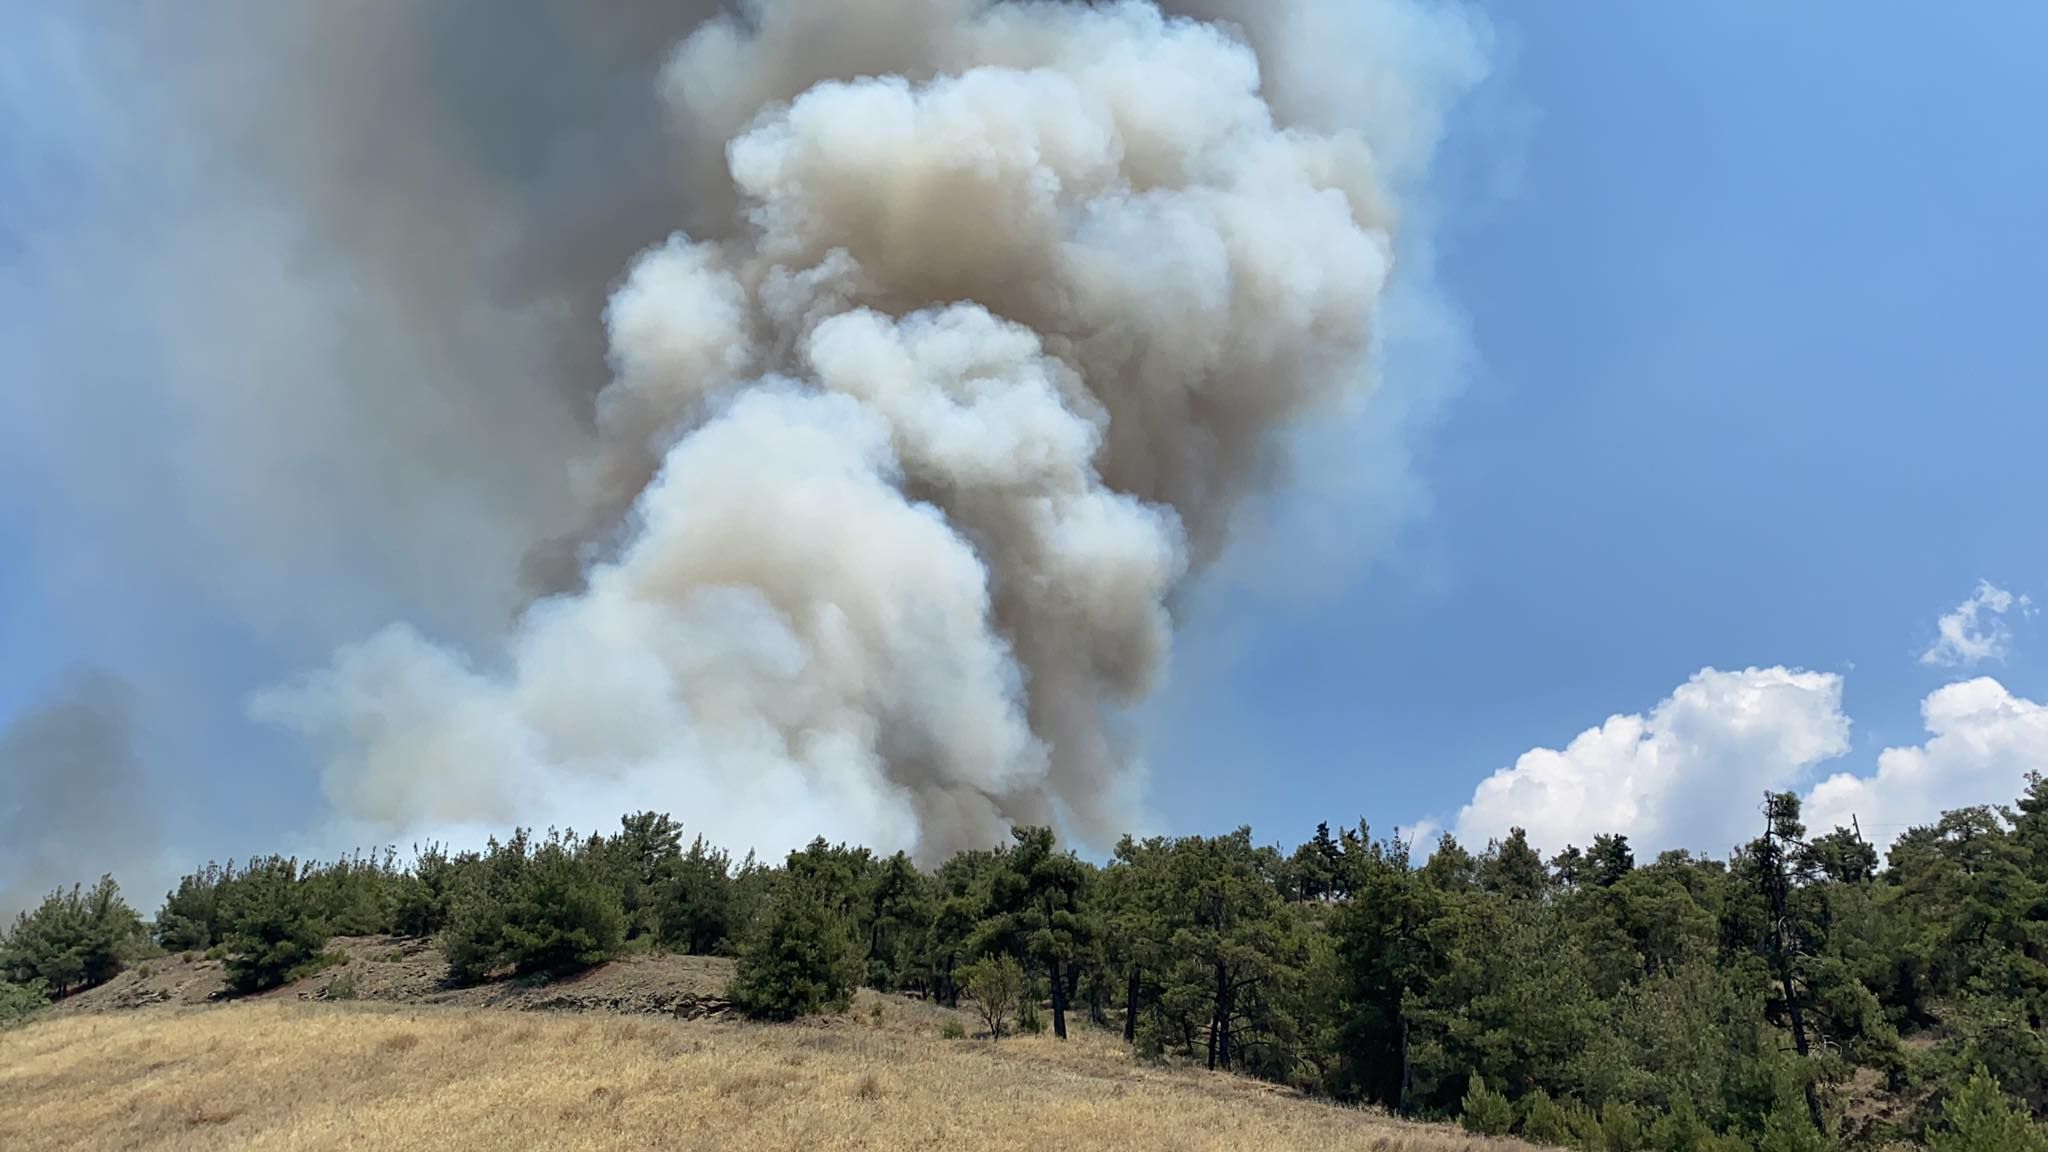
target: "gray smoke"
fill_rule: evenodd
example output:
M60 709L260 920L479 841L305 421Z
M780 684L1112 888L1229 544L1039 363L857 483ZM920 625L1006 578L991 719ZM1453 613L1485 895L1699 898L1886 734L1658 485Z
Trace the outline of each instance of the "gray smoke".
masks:
M32 386L0 392L0 470L47 515L33 556L57 602L164 713L211 734L238 718L204 713L280 660L326 667L258 699L257 714L313 739L337 837L397 838L519 821L598 824L631 807L666 807L727 842L777 848L820 832L934 852L994 838L1005 820L1055 818L1085 838L1121 829L1139 803L1140 770L1107 721L1154 690L1170 650L1169 605L1248 528L1306 430L1354 407L1370 377L1387 276L1423 282L1416 201L1448 109L1484 72L1484 30L1460 11L1423 0L1175 0L1164 7L931 0L627 0L447 0L441 3L118 2L36 10L13 31L73 66L30 77L0 59L0 125L96 197L70 217L19 206L0 289L0 334ZM1309 457L1308 488L1393 490L1405 472L1399 419ZM186 759L269 772L194 735ZM1426 406L1398 379L1375 391L1379 413ZM1327 565L1348 522L1316 525L1314 567Z
M129 899L143 905L153 893L132 891L132 884L157 881L155 805L140 772L134 746L135 698L128 684L96 671L78 677L47 702L13 720L0 735L0 926L59 886L91 882L110 870L131 887Z
M1152 691L1170 650L1169 598L1188 572L1220 555L1241 503L1271 475L1287 432L1365 383L1368 340L1393 261L1393 182L1415 176L1437 132L1435 94L1404 87L1392 62L1411 47L1370 38L1440 27L1395 4L1378 24L1317 3L1243 8L1275 78L1270 103L1259 56L1234 25L1168 16L1151 4L989 4L971 0L758 1L690 33L661 71L671 155L695 191L675 233L639 255L604 309L610 379L596 398L593 444L570 458L581 577L525 610L501 659L474 657L401 624L340 652L328 668L258 700L258 714L308 732L328 749L327 792L341 814L378 829L445 828L663 806L740 843L789 844L820 832L935 854L996 840L1006 822L1057 820L1091 841L1108 837L1131 819L1138 779L1108 720ZM1347 85L1311 82L1341 32L1360 49L1343 64L1384 72Z

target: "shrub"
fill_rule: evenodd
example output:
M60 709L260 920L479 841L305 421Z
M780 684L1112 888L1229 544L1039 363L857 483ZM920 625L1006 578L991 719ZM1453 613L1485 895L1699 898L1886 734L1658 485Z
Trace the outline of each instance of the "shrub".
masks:
M1586 1152L1609 1152L1607 1133L1599 1113L1581 1104L1575 1102L1563 1108L1571 1137L1567 1146ZM1629 1146L1629 1152L1634 1152L1634 1146Z
M76 886L51 893L35 910L19 913L12 928L0 940L0 978L19 985L40 984L57 996L97 985L115 976L146 941L139 916L120 897L118 887L110 876L104 876L89 891Z
M272 857L252 861L243 875L223 891L221 917L226 935L225 945L228 982L235 991L248 993L282 985L319 962L328 938L328 930L309 907L301 883L301 870L296 859Z
M1602 1139L1598 1147L1603 1152L1637 1152L1647 1146L1647 1137L1641 1113L1625 1101L1609 1099L1598 1115L1598 1123Z
M24 984L0 981L0 1027L20 1022L49 1002L44 986L39 982Z
M759 1018L785 1020L844 1009L848 1002L860 967L849 927L812 884L785 876L771 899L762 923L749 935L742 947L727 995L744 1011Z
M1520 1133L1524 1139L1530 1142L1563 1147L1572 1143L1574 1135L1568 1115L1549 1095L1545 1090L1538 1087L1523 1098L1520 1110L1522 1114Z
M991 1039L1000 1039L1013 1015L1018 1013L1023 1002L1026 985L1025 974L1014 957L1003 952L962 967L958 974L962 988L982 1018Z
M1656 1117L1649 1125L1645 1134L1644 1145L1653 1152L1706 1152L1713 1147L1715 1135L1711 1127L1698 1115L1689 1098L1681 1096L1675 1100L1672 1110Z
M1462 1102L1460 1123L1466 1130L1480 1135L1501 1136L1509 1134L1515 1122L1515 1109L1505 1096L1489 1087L1482 1076L1474 1075Z
M332 1000L355 1000L359 993L357 978L353 971L343 971L328 982L323 994L324 998Z
M1758 1152L1829 1152L1833 1145L1827 1136L1814 1128L1805 1106L1788 1097L1781 1100L1767 1118L1759 1140L1755 1146ZM2011 1149L2002 1149L2001 1152L2018 1152Z
M951 1040L964 1039L966 1034L964 1026L958 1020L948 1019L942 1024L940 1034L942 1039Z
M1017 1030L1022 1034L1039 1035L1046 1031L1047 1024L1040 1005L1035 997L1027 994L1019 1001L1016 1013Z
M2048 1152L2048 1132L2020 1111L2012 1107L1995 1079L1981 1066L1944 1101L1941 1121L1927 1139L1930 1152Z

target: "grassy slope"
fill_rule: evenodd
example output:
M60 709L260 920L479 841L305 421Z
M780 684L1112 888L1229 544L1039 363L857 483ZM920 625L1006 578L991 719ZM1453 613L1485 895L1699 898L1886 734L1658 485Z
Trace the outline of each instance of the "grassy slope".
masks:
M1318 1104L1241 1079L1135 1065L1113 1037L1087 1033L1064 1045L1037 1037L988 1042L940 1039L935 1009L868 998L851 1017L828 1024L778 1027L603 1014L520 1013L478 1008L272 1002L53 1017L0 1035L0 1147L15 1152L87 1148L188 1149L550 1149L647 1148L752 1150L931 1149L1217 1150L1374 1149L1384 1152L1497 1152L1524 1147Z

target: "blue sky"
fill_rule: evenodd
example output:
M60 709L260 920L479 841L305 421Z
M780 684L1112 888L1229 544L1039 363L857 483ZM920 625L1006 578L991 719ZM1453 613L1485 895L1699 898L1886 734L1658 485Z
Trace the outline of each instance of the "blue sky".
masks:
M1881 747L1921 740L1920 699L1948 676L1917 661L1942 614L1986 577L2018 593L2048 584L2048 539L2040 503L2048 481L2043 268L2048 268L2048 153L2029 142L2048 92L2036 55L2048 13L2031 6L1822 6L1501 5L1492 9L1506 64L1486 99L1531 112L1506 189L1472 178L1445 213L1444 294L1467 314L1481 364L1420 465L1434 509L1396 548L1405 562L1367 572L1333 602L1237 624L1240 646L1214 666L1184 670L1154 762L1169 823L1213 828L1239 819L1288 838L1317 815L1390 824L1453 814L1478 780L1534 745L1557 747L1613 713L1646 710L1702 666L1789 665L1843 674L1855 748L1840 764L1865 772ZM2013 654L1996 672L2018 694L2044 692L2040 638L2019 620ZM1463 122L1448 143L1450 177L1491 172L1498 138ZM1198 621L1185 649L1199 652L1214 621Z
M2021 705L2048 697L2043 630L2020 604L1982 623L2011 633L2002 655L1940 667L1922 662L1938 622L1985 581L2048 601L2048 470L2042 270L2048 267L2048 154L2034 142L2048 81L2037 64L2048 12L2035 6L1744 6L1498 5L1494 79L1451 127L1433 196L1440 296L1463 317L1476 367L1417 450L1418 515L1366 565L1337 573L1313 595L1196 596L1169 690L1147 713L1154 819L1165 829L1215 831L1248 821L1266 838L1298 840L1320 819L1453 825L1483 779L1618 715L1646 714L1702 670L1781 669L1840 678L1794 684L1811 746L1769 779L1804 789L1831 772L1874 773L1881 750L1923 743L1922 703L1948 683L1989 674ZM17 365L0 386L0 716L30 709L80 664L105 663L190 692L155 704L148 772L195 808L218 802L217 841L307 820L318 802L313 773L280 738L245 722L245 695L320 652L288 625L251 629L176 573L136 580L152 551L96 534L98 500L38 465L37 386ZM105 113L51 26L18 41L0 82L0 301L16 311L46 287L6 264L38 228L90 219L98 197L117 198L122 170L85 144ZM2013 750L1936 788L1945 803L1991 802L1984 785L2048 760L2033 727L2001 731ZM1683 828L1669 812L1640 829L1651 840L1717 835L1720 825ZM122 483L155 475L115 439ZM1680 766L1710 788L1727 777L1709 756ZM1846 716L1842 747L1822 729Z

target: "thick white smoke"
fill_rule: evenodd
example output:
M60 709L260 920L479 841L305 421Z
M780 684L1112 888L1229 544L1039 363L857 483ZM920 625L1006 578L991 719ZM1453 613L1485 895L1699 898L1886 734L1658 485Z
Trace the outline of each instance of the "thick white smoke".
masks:
M721 144L730 186L695 198L698 235L676 233L636 259L605 311L612 380L596 399L595 448L565 469L583 516L580 576L525 610L504 653L472 657L398 625L337 655L330 667L258 699L258 714L310 733L327 749L326 790L342 818L395 834L536 820L590 826L631 807L661 807L729 842L779 848L820 833L935 854L995 841L1009 820L1058 821L1085 840L1108 838L1130 821L1140 781L1107 721L1156 685L1171 644L1170 597L1188 572L1221 554L1236 510L1268 478L1289 430L1365 383L1368 337L1392 267L1392 187L1413 178L1435 138L1438 97L1389 73L1351 85L1311 83L1292 53L1328 59L1313 16L1349 5L1246 5L1247 27L1166 14L1152 4L1002 3L969 0L758 0L690 35L663 75L680 165ZM1349 66L1385 67L1388 48L1365 42ZM1191 4L1209 18L1240 6ZM1366 5L1419 21L1405 5Z

